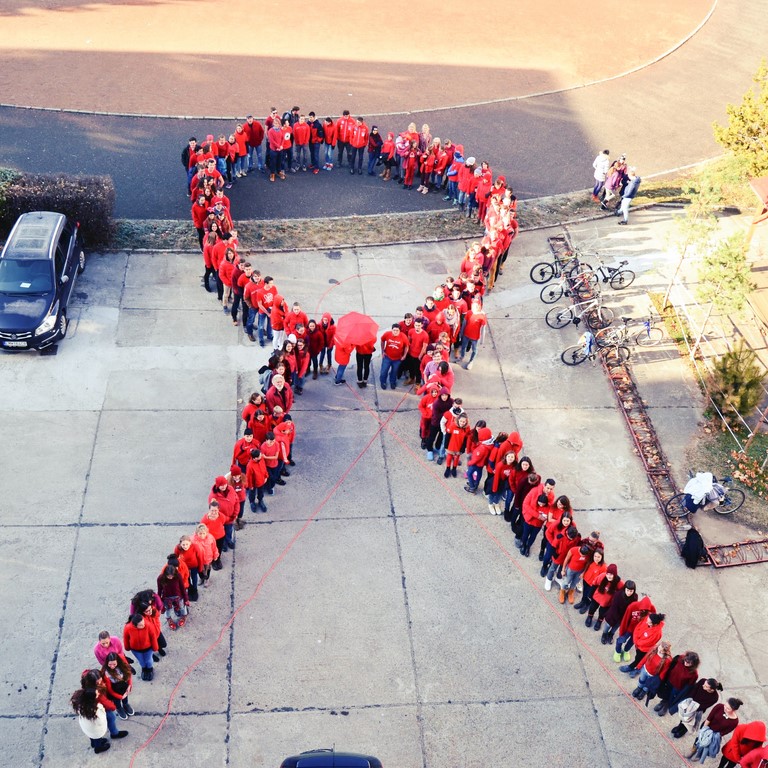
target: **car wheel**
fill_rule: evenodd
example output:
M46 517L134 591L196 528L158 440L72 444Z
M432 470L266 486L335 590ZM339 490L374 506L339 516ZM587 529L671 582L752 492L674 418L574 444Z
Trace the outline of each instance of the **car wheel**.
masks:
M66 336L68 328L68 320L65 312L62 312L59 318L58 325L58 331L59 329L58 338L59 340L63 340Z
M77 269L79 275L84 271L86 263L86 259L84 251L81 250L79 254L78 261L78 265Z

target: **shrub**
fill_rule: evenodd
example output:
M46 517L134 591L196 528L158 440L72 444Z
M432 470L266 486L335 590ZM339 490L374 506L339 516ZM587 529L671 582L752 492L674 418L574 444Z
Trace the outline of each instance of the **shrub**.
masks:
M2 187L0 194L0 227L6 233L21 214L32 211L41 210L60 212L79 222L85 245L92 246L107 244L112 233L115 191L111 176L74 176L63 174L13 174L7 181L0 176Z
M715 403L728 421L735 425L739 423L737 412L746 420L751 417L753 410L761 400L763 393L762 383L767 373L758 362L754 351L745 346L744 341L739 341L732 350L718 358L714 364L711 376L712 387L710 394Z

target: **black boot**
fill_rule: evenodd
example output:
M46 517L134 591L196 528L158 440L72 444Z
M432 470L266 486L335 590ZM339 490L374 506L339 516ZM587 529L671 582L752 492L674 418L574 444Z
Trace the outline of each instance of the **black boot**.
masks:
M189 597L191 601L197 601L199 596L198 589L195 585L190 585L188 592Z
M594 631L599 631L601 628L603 621L603 620L598 618L594 626Z
M585 622L585 626L588 627L588 628L592 626L593 620L593 615L589 614L586 619Z
M146 667L142 667L141 678L144 682L150 680L149 673L149 669L151 668Z

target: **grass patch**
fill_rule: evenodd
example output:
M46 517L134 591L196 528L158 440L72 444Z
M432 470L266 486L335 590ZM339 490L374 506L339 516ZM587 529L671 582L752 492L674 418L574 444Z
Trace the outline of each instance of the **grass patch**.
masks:
M649 291L648 295L653 306L662 319L668 335L676 344L681 355L687 358L689 355L688 348L686 344L686 338L691 339L692 335L690 328L685 318L680 318L675 312L673 307L663 305L664 294Z

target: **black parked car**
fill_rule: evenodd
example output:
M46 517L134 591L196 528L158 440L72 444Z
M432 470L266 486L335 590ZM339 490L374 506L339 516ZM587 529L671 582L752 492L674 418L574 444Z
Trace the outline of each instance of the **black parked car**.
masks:
M0 257L0 348L8 350L43 349L56 343L65 337L67 332L67 306L78 276L85 268L85 255L82 250L78 231L79 225L60 213L48 212L30 212L22 215L15 223Z
M375 757L355 753L343 752L338 752L333 749L319 749L301 753L301 754L287 758L281 763L281 768L382 768L382 762Z

